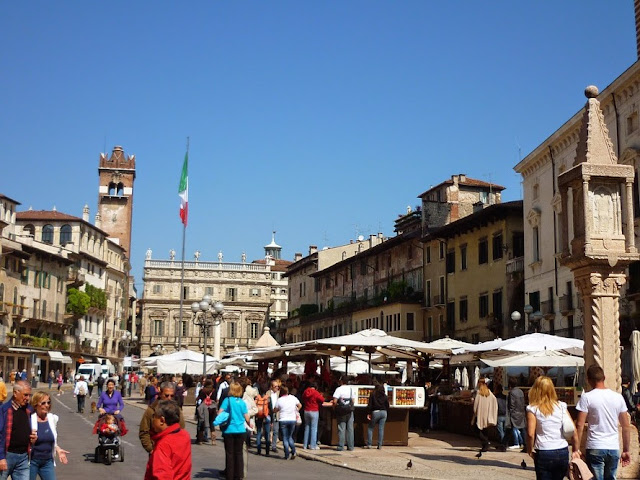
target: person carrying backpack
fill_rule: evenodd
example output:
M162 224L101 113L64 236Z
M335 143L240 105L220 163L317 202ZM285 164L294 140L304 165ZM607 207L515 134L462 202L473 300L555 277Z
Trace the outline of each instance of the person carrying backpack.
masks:
M257 412L255 416L256 431L256 440L257 454L261 456L262 436L264 432L265 446L265 452L266 456L270 456L270 435L273 411L272 410L267 384L262 383L258 387L258 394L255 398L255 403L257 408Z
M338 436L338 443L337 450L340 451L344 450L345 440L349 451L354 451L354 417L353 412L355 403L355 399L352 388L348 385L349 379L348 375L343 375L340 380L340 386L334 391L333 398L333 403L337 422Z
M198 422L197 427L197 432L196 443L209 442L209 431L210 433L211 445L216 445L216 439L215 428L212 423L217 414L218 403L216 402L215 393L212 380L208 379L204 381L204 386L199 392L196 401L196 414Z
M77 413L84 413L85 399L88 392L88 385L85 380L83 375L81 375L76 383L74 390L74 395L77 399Z

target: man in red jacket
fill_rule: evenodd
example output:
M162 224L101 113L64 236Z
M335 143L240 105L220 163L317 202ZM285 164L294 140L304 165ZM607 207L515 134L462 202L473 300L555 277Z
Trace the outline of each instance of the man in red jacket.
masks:
M191 480L192 463L191 458L191 441L190 436L186 430L180 428L180 408L174 400L160 400L156 407L152 422L154 448L148 460L145 476L145 480Z

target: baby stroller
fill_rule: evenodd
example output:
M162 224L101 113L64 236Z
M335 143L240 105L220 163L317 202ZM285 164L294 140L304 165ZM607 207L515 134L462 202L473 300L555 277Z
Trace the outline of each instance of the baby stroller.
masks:
M98 433L98 445L95 449L94 462L99 463L103 462L105 465L109 465L114 461L124 462L124 446L120 437L126 433L126 427L124 427L124 422L121 418L115 417L116 423L112 425L107 424L105 419L106 415L101 415L96 423L94 427L94 433Z

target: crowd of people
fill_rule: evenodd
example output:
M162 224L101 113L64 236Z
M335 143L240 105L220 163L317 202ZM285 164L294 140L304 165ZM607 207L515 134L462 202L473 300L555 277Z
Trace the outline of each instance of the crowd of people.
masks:
M615 480L619 464L625 466L630 464L630 437L631 415L637 411L637 405L626 401L625 396L605 387L605 379L603 369L594 365L587 369L587 380L592 390L583 392L576 406L577 418L575 424L568 411L566 403L558 400L553 382L549 377L541 376L536 379L528 394L528 402L515 381L510 382L508 395L504 396L502 385L495 384L492 393L485 378L479 380L474 401L472 423L481 442L481 453L487 451L490 445L488 434L488 428L495 425L500 438L496 449L504 451L508 448L521 449L533 459L537 480L563 480L570 468L589 470L595 480ZM580 447L585 424L588 424L585 455L581 453ZM510 423L513 446L509 446L509 437L505 432ZM621 452L619 446L619 427L622 433L623 446Z

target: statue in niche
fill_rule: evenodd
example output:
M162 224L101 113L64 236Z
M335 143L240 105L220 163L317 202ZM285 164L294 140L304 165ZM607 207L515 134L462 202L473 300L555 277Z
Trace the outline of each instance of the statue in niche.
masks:
M148 248L146 252L146 259L149 260L152 258L152 249L150 248Z
M170 254L170 260L173 261L175 260L175 253L176 253L174 249L170 249L169 256Z
M617 233L616 216L614 209L614 202L611 191L605 187L597 187L592 194L593 228L593 233L602 234L611 233L612 231Z
M196 250L194 254L194 257L196 262L199 261L199 260L201 253L199 250Z
M242 263L246 263L246 258L247 260L246 254L244 251L241 256L241 259Z

